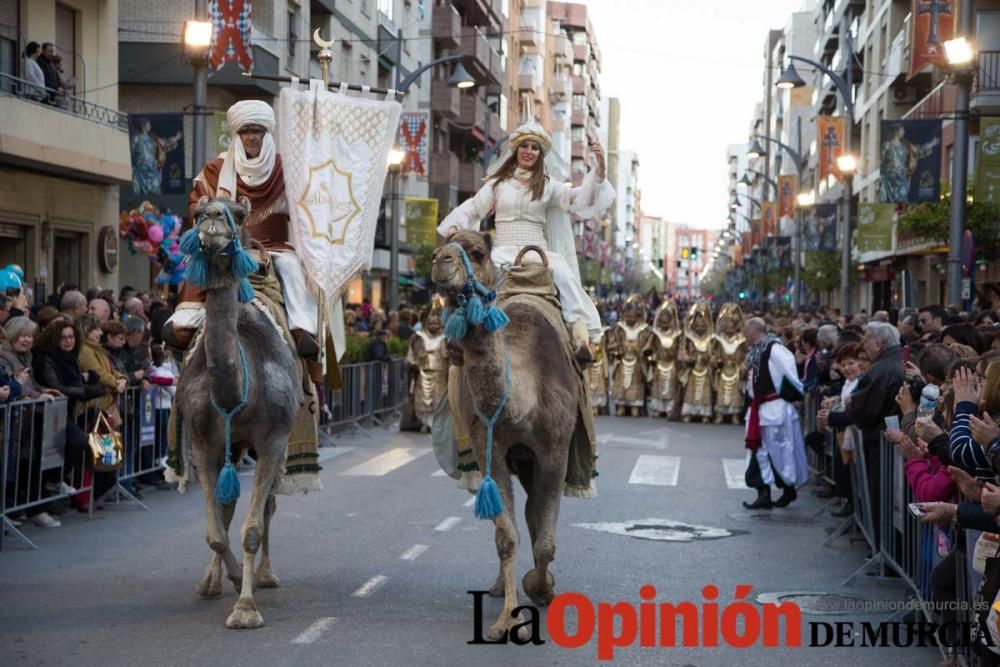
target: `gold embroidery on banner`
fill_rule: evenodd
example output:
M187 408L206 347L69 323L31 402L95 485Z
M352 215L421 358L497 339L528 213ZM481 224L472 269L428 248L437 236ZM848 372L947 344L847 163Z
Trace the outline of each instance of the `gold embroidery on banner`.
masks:
M331 245L343 245L349 228L362 209L354 197L352 182L352 173L339 169L332 159L310 168L307 183L298 201L298 206L309 221L312 238L326 239ZM326 221L325 229L318 229L316 220L313 216L312 206L319 207L331 206L333 217ZM330 184L318 174L327 167L332 175ZM342 224L338 235L334 228Z

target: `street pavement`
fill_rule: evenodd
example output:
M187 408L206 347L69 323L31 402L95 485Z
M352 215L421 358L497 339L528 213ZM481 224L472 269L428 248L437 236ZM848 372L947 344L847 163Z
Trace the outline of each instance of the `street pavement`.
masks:
M204 498L197 486L186 494L150 490L144 495L149 512L132 505L110 505L92 519L66 515L62 528L27 530L39 549L33 552L9 539L0 559L0 659L4 665L454 665L571 665L598 663L596 638L576 649L553 644L542 620L542 645L469 645L474 636L472 590L486 590L493 582L498 568L491 523L475 519L468 494L439 472L428 436L375 428L340 435L322 452L324 492L280 498L272 526L271 555L281 588L257 591L257 603L266 625L253 631L228 631L223 625L237 597L228 581L222 599L201 600L193 592L211 553L205 544ZM554 566L557 592L578 591L594 601L625 601L638 608L640 587L653 584L657 602L704 604L703 586L718 586L720 609L733 599L737 584L753 585L751 596L786 591L824 592L869 599L900 599L901 587L867 578L846 589L840 584L864 562L864 545L841 538L823 547L828 531L837 524L807 489L789 509L750 513L739 504L755 494L742 486L742 431L740 427L673 423L665 420L601 417L599 421L599 498L592 500L563 498ZM936 665L941 655L929 648L764 648L759 641L749 648L644 648L636 645L615 650L612 665ZM519 579L532 564L519 494ZM803 622L880 621L886 615L804 615ZM501 608L500 599L485 598L484 625L490 626ZM230 536L236 545L247 497L243 498Z

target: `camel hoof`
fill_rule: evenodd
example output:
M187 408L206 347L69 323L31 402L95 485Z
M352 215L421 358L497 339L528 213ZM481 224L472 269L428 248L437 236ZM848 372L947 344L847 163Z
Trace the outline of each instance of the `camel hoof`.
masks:
M230 629L255 629L264 625L262 617L250 601L249 607L241 607L239 601L237 605L226 621L226 627Z
M498 641L507 637L510 629L515 625L522 623L525 619L520 615L513 617L502 613L500 618L497 621L489 630L487 634L490 641ZM519 629L518 638L524 640L530 639L530 630L523 627Z
M548 606L555 596L554 589L554 577L550 571L545 571L545 580L543 583L537 569L532 569L526 573L522 580L522 586L525 592L536 606Z
M278 588L280 584L280 580L269 570L264 570L258 569L255 575L255 588Z
M210 576L207 576L196 585L195 591L196 595L205 599L214 599L222 596L223 592L221 581Z
M682 418L682 422L685 423L691 423L691 416L685 414Z

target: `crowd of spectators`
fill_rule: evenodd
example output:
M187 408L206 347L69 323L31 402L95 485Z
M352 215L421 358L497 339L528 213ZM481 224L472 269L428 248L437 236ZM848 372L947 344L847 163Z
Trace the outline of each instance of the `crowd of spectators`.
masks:
M27 510L6 517L16 525L29 520L43 528L59 527L58 516L74 508L82 512L90 511L91 493L98 499L115 481L112 473L93 473L85 464L88 453L87 436L102 411L111 427L130 437L138 437L140 389L152 392L156 417L155 446L134 463L141 470L154 469L166 452L166 424L178 371L176 362L164 348L158 333L171 312L171 305L126 286L116 294L111 290L92 289L86 292L67 284L37 303L27 287L12 287L9 279L0 298L0 402L7 405L3 435L9 439L5 464L7 507L32 503ZM67 419L61 466L43 470L39 433L43 410L42 401L66 400ZM124 482L127 491L140 497L145 488L172 488L158 471ZM44 503L47 496L60 499ZM76 492L81 488L93 488L87 492Z
M56 53L56 47L52 42L39 43L32 41L26 45L24 52L23 78L26 82L21 93L24 97L55 106L67 106L70 98L75 92L75 78L67 75L63 67L62 56Z

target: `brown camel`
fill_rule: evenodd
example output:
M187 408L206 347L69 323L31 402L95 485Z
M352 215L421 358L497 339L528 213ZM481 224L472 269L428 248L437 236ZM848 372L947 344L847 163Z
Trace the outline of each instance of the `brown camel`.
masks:
M510 303L503 307L511 323L496 333L490 333L481 325L472 325L460 343L464 355L461 411L467 416L475 459L485 472L486 424L475 416L474 404L486 416L494 413L505 390L505 356L509 359L511 384L508 401L495 427L490 471L499 488L504 511L494 519L496 545L501 569L490 594L504 597L503 609L488 634L493 640L506 636L511 627L523 621L512 613L519 604L516 580L516 557L519 539L513 512L514 502L511 474L516 474L527 494L525 517L530 535L535 567L524 575L522 586L535 605L545 606L554 598L554 577L548 568L555 555L555 531L573 435L581 411L579 392L574 390L580 380L577 370L565 353L566 332L557 332L535 308L523 303ZM449 243L435 251L432 272L433 282L453 299L468 280L457 243L467 252L477 279L485 286L496 285L497 272L491 260L489 237L476 232L460 231L448 238Z

